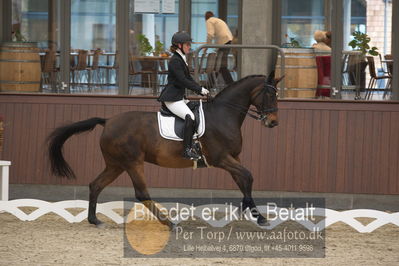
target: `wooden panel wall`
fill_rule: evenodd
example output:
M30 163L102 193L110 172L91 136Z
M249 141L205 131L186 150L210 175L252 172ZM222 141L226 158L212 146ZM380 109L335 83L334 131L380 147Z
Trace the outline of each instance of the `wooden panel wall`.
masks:
M279 115L280 125L273 129L264 128L255 120L248 118L243 127L244 144L241 158L243 164L253 173L255 190L391 194L399 194L399 102L383 102L301 101L282 100L279 104ZM45 142L46 137L56 126L96 116L107 118L124 111L137 110L157 111L159 105L154 98L114 97L63 95L22 95L0 94L0 113L5 119L5 145L0 159L13 161L9 181L16 184L68 184L87 185L102 170L103 162L98 143L102 128L100 125L92 132L73 137L65 144L65 156L79 178L75 180L60 179L50 175ZM145 170L149 187L166 187L224 189L237 189L230 176L224 171L219 169L179 170L162 168L147 164ZM112 184L119 186L131 186L130 179L124 174Z

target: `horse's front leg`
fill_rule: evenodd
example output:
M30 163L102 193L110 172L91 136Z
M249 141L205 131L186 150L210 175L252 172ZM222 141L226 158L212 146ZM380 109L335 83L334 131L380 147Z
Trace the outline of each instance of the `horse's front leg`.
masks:
M252 188L253 178L251 172L241 165L239 161L230 155L229 155L224 159L223 159L218 167L222 168L228 171L232 176L234 180L243 194L244 196L242 203L242 212L248 208L249 208L253 216L257 219L257 223L262 226L268 224L266 218L260 214L256 207L255 203L252 197Z
M144 170L144 163L143 161L133 164L128 167L127 171L132 181L135 191L136 199L140 201L143 205L155 215L161 223L169 227L170 230L174 230L175 226L169 219L166 215L162 213L160 209L157 207L156 202L153 201L150 196L145 183Z

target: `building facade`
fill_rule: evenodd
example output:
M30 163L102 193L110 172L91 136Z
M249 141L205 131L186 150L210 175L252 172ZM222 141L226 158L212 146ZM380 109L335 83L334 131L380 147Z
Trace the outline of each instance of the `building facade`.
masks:
M156 72L160 65L138 62L132 62L131 58L167 54L171 37L177 30L185 30L191 33L194 41L193 51L206 42L206 31L204 13L209 10L214 12L216 16L226 21L234 37L233 43L247 45L275 45L289 49L295 48L310 49L315 42L313 35L318 30L332 32L331 68L330 81L323 85L331 89L332 93L331 98L346 99L353 97L342 93L357 89L362 91L367 88L371 78L370 69L366 67L364 77L358 75L354 78L349 77L354 73L343 71L347 62L346 52L354 49L348 45L353 38L352 32L358 31L368 35L371 40L369 45L377 48L380 55L374 58L377 75L390 75L390 79L381 81L374 87L382 91L386 88L394 88L391 97L374 97L374 99L397 99L397 76L388 70L397 71L398 67L388 67L384 56L395 57L396 50L390 47L398 47L392 26L397 19L395 8L397 1L381 0L308 0L299 2L290 0L263 0L160 0L148 1L132 0L128 1L108 0L102 1L80 0L51 0L47 1L33 0L4 0L0 5L0 12L2 24L0 35L2 43L34 42L41 53L40 86L37 91L53 93L91 93L127 95L132 94L148 94L150 90L142 89L150 86L152 94L158 94L162 88L162 82L166 79L143 76L140 71L144 69ZM249 74L266 74L276 67L277 52L273 50L259 50L237 49L231 52L229 66L235 80ZM55 76L49 81L49 70L43 69L45 52L53 49L57 54ZM294 84L295 89L308 86L314 91L318 85L316 77L318 70L315 65L307 81L314 79L310 84ZM87 66L79 66L78 54L79 50L88 50ZM301 69L302 62L288 63L289 67ZM95 49L100 51L93 70L94 53ZM307 50L299 50L299 55L313 53ZM202 82L206 83L208 76L201 75ZM3 62L0 67L7 68L11 65ZM0 84L6 84L12 81L2 80ZM223 80L220 86L214 85L218 89L223 88ZM200 67L206 68L206 59ZM10 91L3 85L2 91ZM297 98L307 94L297 94ZM393 64L399 60L393 60Z

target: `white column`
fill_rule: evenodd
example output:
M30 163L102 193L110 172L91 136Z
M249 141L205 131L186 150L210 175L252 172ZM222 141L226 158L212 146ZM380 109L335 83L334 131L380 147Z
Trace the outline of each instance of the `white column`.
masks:
M155 47L155 15L153 14L143 14L143 27L142 31L145 36L147 37L150 43L153 48Z
M9 167L11 164L11 162L9 161L0 161L0 200L4 201L8 201L9 195Z
M343 37L343 50L352 50L352 48L348 46L348 44L350 41L350 36L352 35L351 28L351 1L353 0L344 0L344 20Z

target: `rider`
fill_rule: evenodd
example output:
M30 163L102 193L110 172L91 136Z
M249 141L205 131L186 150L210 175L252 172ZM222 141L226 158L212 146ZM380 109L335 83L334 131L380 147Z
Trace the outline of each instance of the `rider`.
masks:
M201 95L208 95L209 91L194 81L190 74L186 58L186 56L190 51L192 39L188 33L184 31L179 31L174 34L172 38L172 45L170 49L173 53L168 65L168 81L166 86L157 100L163 102L170 111L185 121L183 143L184 148L183 157L192 160L198 160L200 156L192 146L192 141L195 128L194 127L194 122L195 118L193 113L187 105L188 101L185 96L185 88L189 89Z

